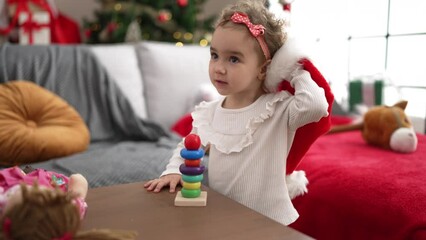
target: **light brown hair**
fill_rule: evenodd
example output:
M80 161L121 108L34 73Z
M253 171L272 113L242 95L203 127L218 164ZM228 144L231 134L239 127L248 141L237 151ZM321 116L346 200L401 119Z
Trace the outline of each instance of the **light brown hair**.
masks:
M1 217L1 223L3 228L5 221L10 221L10 231L5 232L2 228L0 232L0 239L15 240L48 240L61 237L67 233L73 235L72 239L79 240L131 240L136 238L136 232L130 231L120 231L106 229L83 231L79 231L81 220L79 211L77 207L73 202L74 197L57 188L52 190L40 189L36 183L31 189L22 183L22 201L14 205Z
M256 25L259 24L263 25L265 28L265 32L264 37L272 58L276 52L284 43L286 39L286 34L284 31L284 21L276 18L274 14L269 11L265 6L264 0L240 0L234 4L230 5L223 9L217 21L215 28L219 26L228 26L232 15L236 12L243 13L247 15L252 23Z

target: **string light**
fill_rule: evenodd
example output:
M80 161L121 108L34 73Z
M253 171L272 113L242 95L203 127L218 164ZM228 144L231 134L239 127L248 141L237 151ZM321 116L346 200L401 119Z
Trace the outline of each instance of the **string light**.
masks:
M176 42L176 44L174 44L178 47L182 47L185 45L181 42Z
M114 10L116 11L120 11L122 9L122 5L119 3L118 3L114 5Z
M205 47L208 45L208 41L205 39L201 39L199 43L200 46Z
M174 31L173 36L175 39L180 39L182 37L182 33L180 32L175 32Z
M141 35L143 35L143 39L149 40L150 38L150 34L146 32L145 32Z
M192 40L193 36L193 34L188 32L186 32L183 37L184 37L185 40Z

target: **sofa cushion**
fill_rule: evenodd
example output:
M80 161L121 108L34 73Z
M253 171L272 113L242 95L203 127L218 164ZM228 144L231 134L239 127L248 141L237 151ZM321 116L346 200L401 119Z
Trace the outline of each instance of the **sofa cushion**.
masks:
M204 83L209 83L208 66L210 57L209 48L194 45L188 46L178 47L170 43L151 42L147 41L137 44L137 53L140 60L140 67L145 89L145 97L147 105L147 111L149 119L159 124L165 129L170 130L171 126L181 117L192 110L194 106L194 100L199 92L198 89Z
M92 51L88 45L25 45L3 44L0 49L0 83L8 82L17 79L25 79L53 92L59 96L76 109L90 130L91 141L108 141L137 140L156 141L166 134L160 126L146 119L142 119L136 115L128 99L120 89L114 80Z
M91 45L90 48L117 84L120 89L129 101L136 115L144 119L147 118L146 105L143 94L144 88L142 78L139 67L134 45L129 45L119 44L113 45Z
M8 166L38 162L47 160L53 158L65 156L78 152L84 151L88 147L90 138L88 129L80 116L69 104L53 93L31 82L25 81L13 81L8 83L0 84L0 165Z

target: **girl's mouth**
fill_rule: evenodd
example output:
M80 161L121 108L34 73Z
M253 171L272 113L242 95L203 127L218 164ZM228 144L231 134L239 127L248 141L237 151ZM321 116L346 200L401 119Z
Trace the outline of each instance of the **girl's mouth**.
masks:
M215 80L216 83L220 85L226 85L227 83L227 82L220 80Z

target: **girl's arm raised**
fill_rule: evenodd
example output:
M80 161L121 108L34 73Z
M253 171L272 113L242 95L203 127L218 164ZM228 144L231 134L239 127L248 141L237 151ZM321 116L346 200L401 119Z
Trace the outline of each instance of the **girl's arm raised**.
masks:
M323 117L328 116L328 104L325 95L324 89L318 86L315 81L311 78L310 73L300 68L295 70L290 81L291 86L295 89L294 99L290 105L290 114L289 125L292 129L296 129L302 126L312 122L317 122Z

